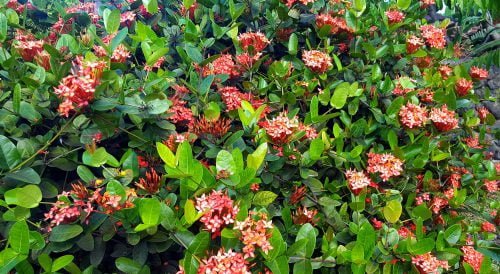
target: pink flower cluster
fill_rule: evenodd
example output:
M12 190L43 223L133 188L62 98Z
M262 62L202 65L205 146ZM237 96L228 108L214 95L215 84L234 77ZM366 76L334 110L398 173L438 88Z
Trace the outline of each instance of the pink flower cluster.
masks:
M265 254L267 254L269 250L274 249L269 242L269 238L271 237L271 232L268 231L268 229L273 229L272 221L268 220L268 216L264 213L259 213L250 211L248 216L243 222L237 221L233 229L239 230L241 233L240 241L241 240L245 246L243 248L244 258L254 258L255 256L254 252L256 247L260 247Z
M320 74L325 72L329 70L332 66L332 58L327 54L321 51L317 50L311 50L309 51L304 51L302 57L302 59L306 67L310 69L312 71Z
M388 10L390 11L386 11L385 14L387 16L389 24L393 24L402 22L404 20L405 16L406 15L402 12L398 10Z
M226 106L226 110L229 111L235 110L241 108L242 101L246 101L252 104L253 107L256 108L260 107L263 103L263 100L256 98L250 93L245 93L241 92L238 88L229 86L228 87L224 87L217 89L221 95L222 99Z
M446 44L445 36L445 30L440 28L436 28L435 26L431 25L425 25L420 27L420 29L422 33L422 37L424 38L427 45L433 48L439 49L443 49L444 48Z
M334 17L327 13L325 14L321 14L316 17L316 24L319 29L320 29L326 25L330 26L330 34L336 34L342 32L349 33L353 31L348 27L346 22L344 18L342 17Z
M476 250L475 249L472 245L473 245L473 241L470 239L467 240L467 245L461 246L461 250L463 254L463 262L469 264L472 268L474 271L474 273L479 273L480 268L484 258L484 255Z
M275 144L285 144L289 141L291 136L298 131L306 131L306 139L313 139L317 137L317 134L315 129L309 126L304 125L300 123L297 116L295 116L292 118L288 118L286 111L282 112L271 120L266 120L259 123L259 125L265 129L267 134Z
M411 54L416 52L418 49L424 45L424 43L422 39L413 35L409 37L408 36L406 43L406 45L407 53Z
M264 34L260 32L245 32L247 33L243 33L238 36L238 40L242 49L245 51L250 51L251 48L253 48L253 52L260 52L264 50L270 43L270 42Z
M212 256L207 259L203 259L198 270L197 274L251 274L249 267L249 262L244 259L243 254L232 251L231 249L226 252L222 248L217 254ZM184 273L182 269L180 273Z
M447 105L444 105L440 107L442 108L433 108L430 112L429 118L430 118L436 128L440 131L449 131L458 127L458 120L455 116L455 112L450 110L448 110Z
M483 80L488 78L489 74L489 73L487 70L480 68L476 66L472 66L469 72L469 74L473 79L478 80Z
M368 164L367 171L370 173L379 173L379 174L383 181L388 181L392 177L399 176L403 170L402 167L403 161L388 153L380 154L373 153L369 152L368 155Z
M458 95L460 96L464 96L468 94L469 92L473 87L473 82L464 78L461 78L457 80L455 84L455 89Z
M360 172L355 170L350 169L345 172L345 175L348 182L348 185L352 192L356 195L358 195L361 191L363 189L373 184L371 180L364 172Z
M428 118L427 112L425 108L418 105L413 104L409 102L406 105L402 106L399 112L399 117L402 124L406 127L412 129L412 128L421 127L427 122Z
M207 77L208 75L227 74L230 78L234 78L240 75L240 73L237 68L238 67L233 60L233 57L229 54L223 54L214 60L210 63L201 68L201 72L203 77Z
M448 262L439 260L435 257L434 257L430 252L425 254L412 257L412 262L415 266L420 272L422 274L438 274L440 268L442 269L446 269L446 271L449 267Z
M236 214L239 212L239 207L235 205L233 200L226 194L221 191L214 191L208 195L203 194L201 197L196 198L196 204L195 208L204 215L199 219L204 225L204 229L212 233L212 238L219 236L222 229L228 225L234 223Z

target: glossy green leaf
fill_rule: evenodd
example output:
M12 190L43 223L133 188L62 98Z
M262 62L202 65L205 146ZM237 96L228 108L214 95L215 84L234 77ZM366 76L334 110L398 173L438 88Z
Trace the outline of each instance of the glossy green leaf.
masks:
M51 271L57 271L67 266L73 261L74 257L73 255L64 255L54 260L53 264L52 265Z
M160 213L161 209L160 202L155 198L142 198L139 204L139 214L143 223L147 225L155 225L159 223Z
M21 157L15 145L6 137L2 135L0 135L0 168L5 169L11 169L21 162Z
M260 206L266 206L270 204L276 199L278 195L273 192L269 191L260 191L256 193L252 201L252 204Z
M8 204L12 204L21 206L27 208L33 208L37 207L42 199L42 193L40 189L37 185L28 185L24 187L12 189L4 193L5 202Z
M460 238L462 232L462 228L460 224L454 224L446 229L444 235L446 241L450 244L456 244Z
M116 9L112 10L106 8L103 12L103 19L105 28L107 33L111 34L115 33L118 29L120 25L120 10Z
M157 142L156 145L158 153L160 157L167 165L168 166L173 168L176 167L177 164L175 155L173 153L167 146L160 142Z
M264 161L265 156L266 156L268 151L268 147L267 143L261 143L257 148L252 154L248 155L247 160L247 167L254 169L256 171L258 170Z
M9 231L9 235L8 239L10 247L17 253L22 254L28 255L30 246L29 239L30 238L29 233L29 229L26 221L20 221L13 224Z
M400 202L396 200L392 200L388 202L387 202L386 206L383 209L383 214L386 220L390 222L390 223L394 223L398 221L402 213L402 206Z
M55 226L52 230L49 237L49 240L53 242L64 242L71 239L75 238L83 232L83 228L79 225L73 224L75 225L66 225L60 224L62 225Z

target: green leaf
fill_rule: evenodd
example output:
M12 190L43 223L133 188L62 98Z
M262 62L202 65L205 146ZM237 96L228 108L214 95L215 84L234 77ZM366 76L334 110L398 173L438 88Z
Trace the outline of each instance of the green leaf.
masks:
M312 274L313 272L311 261L310 259L304 259L295 263L293 269L293 274Z
M294 33L293 32L289 38L288 45L288 53L291 55L295 55L297 54L298 44L298 38L296 34Z
M424 254L433 250L435 245L433 240L429 238L425 238L417 241L416 239L411 239L410 243L408 246L408 250L411 254L415 255L419 255Z
M168 102L170 101L168 101L160 99L155 99L150 101L146 104L149 114L156 115L165 113L169 108L170 106Z
M252 201L252 204L260 206L266 206L270 204L276 199L278 195L273 192L269 191L261 191L256 193Z
M127 274L137 274L141 272L142 267L140 264L129 258L123 257L119 257L121 258L116 259L115 264L118 269L123 272Z
M92 153L88 150L85 151L82 156L82 160L85 165L88 165L94 167L99 167L107 162L110 155L109 155L104 147L102 147L97 149Z
M214 75L210 75L203 79L199 87L199 90L198 90L201 95L205 95L206 94L210 91L210 87L211 87L213 82L215 78L215 76Z
M29 229L27 224L25 220L16 222L10 229L8 239L11 249L18 253L28 255L30 246L29 241Z
M425 204L423 204L413 208L412 213L413 216L422 218L422 221L424 221L431 218L432 217L432 213L427 207Z
M341 109L346 103L348 97L350 85L349 84L344 82L339 85L335 88L334 93L331 98L330 102L331 106L336 108L337 109Z
M158 11L158 1L156 0L142 0L142 2L146 9L148 13L152 14L156 14Z
M353 4L354 9L357 11L356 16L356 17L360 17L362 14L366 9L366 0L354 0Z
M199 213L198 214L194 204L195 203L191 200L187 200L184 207L184 217L186 221L188 224L192 224L197 220L203 215L203 212Z
M358 232L357 237L356 245L358 245L362 246L362 249L364 253L363 257L365 261L366 260L370 259L375 249L375 244L377 237L376 238L377 235L374 229L370 224L369 222L364 222L361 226Z
M394 100L393 101L387 109L386 114L391 117L395 117L396 115L399 111L404 102L405 98L403 96L399 96L401 97L398 97Z
M41 114L34 108L34 106L24 101L20 103L20 108L19 112L20 116L34 123L40 121L42 118Z
M288 258L285 256L280 256L273 260L265 262L266 266L271 270L271 273L276 274L289 274L289 267Z
M139 214L143 223L149 225L157 225L159 222L161 207L159 200L155 198L143 198L145 199L141 199L139 206Z
M120 164L122 165L123 169L127 169L132 170L134 178L139 176L139 166L138 162L137 155L132 149L129 149L122 157L120 160Z
M15 145L6 137L2 135L0 135L0 168L5 169L11 169L21 162L21 157Z
M120 10L116 9L112 10L106 8L103 13L103 19L106 31L108 34L112 34L116 32L118 29L120 25Z
M37 185L28 185L24 187L12 189L4 193L5 202L8 204L13 204L21 206L27 208L33 208L37 207L42 199L42 193L40 189Z
M405 10L408 9L411 3L411 0L397 0L397 5L401 10Z
M305 247L303 250L298 251L298 255L303 257L310 258L312 255L316 246L316 238L317 234L314 227L309 223L307 223L303 225L302 226L299 230L295 241L298 241L302 239L307 239L306 249Z
M54 260L53 264L52 265L51 271L55 272L67 266L73 261L74 257L73 255L64 255Z
M13 94L13 108L14 112L19 113L20 109L21 98L22 96L21 91L21 87L19 83L15 86Z
M263 162L266 155L267 155L268 147L267 143L261 143L257 148L252 154L248 155L247 160L247 167L254 169L256 171L259 169Z
M83 228L79 225L73 224L75 225L59 225L53 228L49 237L49 240L53 242L64 242L70 239L72 239L76 237L82 233L83 232Z
M10 270L14 268L17 264L23 261L27 258L27 255L19 254L10 248L7 248L1 251L0 252L0 273L10 273Z
M7 35L7 18L3 12L1 13L0 14L0 41L2 41L2 42L6 39Z
M383 209L383 214L386 220L390 222L390 223L394 223L398 221L402 213L402 206L400 202L396 200L392 200L388 202L387 202L386 206Z
M161 159L165 162L167 166L174 168L177 166L176 158L172 151L165 145L163 143L159 142L156 143L158 153Z
M446 229L444 235L446 241L450 244L456 244L460 238L462 232L462 228L460 224L454 224Z
M219 105L215 102L209 102L206 109L204 111L205 117L210 120L218 120L220 116L220 109Z
M38 173L33 169L29 167L28 168L24 168L13 173L7 173L3 179L3 180L7 182L20 183L34 184L38 184L42 181Z
M216 168L218 173L222 171L228 172L231 176L234 174L236 169L236 165L232 155L231 153L225 150L221 150L217 155L216 162Z
M150 66L157 62L158 60L159 59L166 54L169 50L168 48L164 47L158 49L149 56L148 56L146 61L148 66L149 64Z
M195 0L183 0L183 2L184 8L188 9L194 4Z
M311 160L318 160L320 159L324 149L324 144L321 138L317 138L317 139L312 140L310 144L309 153Z
M198 256L203 256L207 250L210 244L210 235L207 231L203 231L199 233L198 233L193 240L190 245L189 245L187 250L192 254Z

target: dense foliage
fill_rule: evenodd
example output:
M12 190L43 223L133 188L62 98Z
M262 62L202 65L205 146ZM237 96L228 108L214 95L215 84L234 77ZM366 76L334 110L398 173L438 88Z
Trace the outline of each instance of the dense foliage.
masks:
M491 66L499 66L498 41L479 44L480 38L489 39L490 35L465 35L473 26L499 30L491 24L499 9L488 11L495 1L438 2L445 16L428 13L436 8L433 0L368 1L364 0L187 0L97 1L85 4L75 1L1 1L0 6L0 273L314 273L498 273L498 182L500 166L487 150L489 143L500 135L492 126L496 119L481 103L496 100L485 84Z

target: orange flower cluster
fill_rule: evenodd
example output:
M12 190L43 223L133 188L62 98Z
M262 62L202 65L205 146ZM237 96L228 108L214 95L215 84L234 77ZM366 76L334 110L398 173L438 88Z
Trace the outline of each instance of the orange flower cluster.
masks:
M175 152L176 151L179 144L187 140L188 141L192 142L195 141L190 139L190 134L187 132L183 133L174 133L170 135L169 135L168 139L163 141L162 143L166 145L172 152Z
M320 74L325 72L332 68L332 58L327 54L321 51L317 50L311 50L309 51L304 51L302 57L302 59L306 67L310 69L312 71Z
M136 186L141 189L144 190L150 194L154 194L158 192L161 184L161 176L157 174L156 170L154 168L150 168L150 170L146 172L145 176L147 177L145 178L140 178L138 183L135 183Z
M418 255L414 257L412 257L412 262L415 266L420 272L422 274L436 274L440 273L440 268L444 269L448 269L449 267L448 262L439 260L435 257L429 252L427 253L422 255Z
M487 191L491 193L499 191L498 190L499 180L486 180L485 178L484 182L484 186Z
M352 31L347 25L347 23L344 18L340 17L333 17L332 15L325 13L327 14L321 14L316 17L316 24L318 28L319 29L320 29L326 25L330 26L330 34L337 34L342 32L347 33L351 33Z
M255 97L250 93L243 93L236 87L227 86L229 87L223 87L218 89L219 94L220 93L222 100L226 106L226 111L230 111L235 110L241 108L242 101L246 101L250 103L254 108L258 108L263 104L263 100L261 100Z
M435 127L440 131L449 131L458 127L458 119L454 117L456 116L454 111L448 110L447 105L444 105L440 107L442 108L434 108L430 111L430 115L429 116Z
M185 125L186 126L192 123L194 119L193 114L191 109L185 106L187 102L176 97L173 97L169 99L171 100L173 104L167 111L168 114L171 114L167 119L171 121L175 124L181 125Z
M190 132L194 133L199 137L206 138L210 136L216 138L220 138L226 135L231 126L231 120L226 118L221 118L214 120L208 120L203 116L195 120L190 126Z
M243 222L237 221L233 229L239 230L241 233L241 240L245 246L243 248L244 258L254 258L255 256L254 252L256 247L260 247L265 254L267 254L273 248L269 242L269 238L271 237L271 233L267 229L273 229L272 221L268 221L268 216L264 213L259 213L250 211L248 216Z
M425 108L418 105L413 104L409 102L406 105L402 106L399 112L399 117L402 124L406 127L412 129L412 128L421 127L427 122L428 118L427 112Z
M392 177L399 176L403 170L402 168L403 162L391 154L387 153L381 154L371 153L371 151L368 155L368 164L367 171L370 173L379 173L379 174L383 181L388 181Z
M309 223L313 225L318 221L318 217L314 217L317 215L318 211L317 209L308 210L307 207L299 207L296 211L292 218L293 218L293 220L294 224L301 225L306 224L304 223Z

